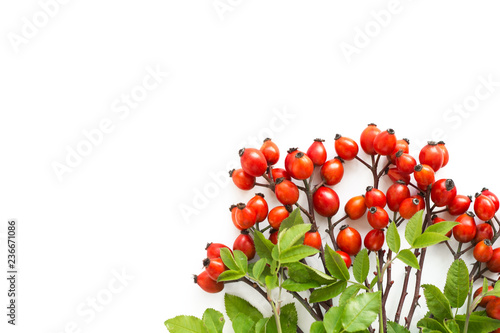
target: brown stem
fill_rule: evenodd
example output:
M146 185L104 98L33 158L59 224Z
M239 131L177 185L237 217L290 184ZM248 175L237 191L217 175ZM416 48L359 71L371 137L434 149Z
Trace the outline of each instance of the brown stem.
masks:
M394 282L393 280L392 282L392 264L389 264L387 268L387 279L386 284L385 293L383 297L382 304L382 305L385 310L385 307L388 297L390 291ZM390 262L392 259L392 251L388 250L387 258L387 262Z
M384 264L384 258L385 250L379 250L377 254L378 254L379 260L379 266L378 271L381 276L379 276L379 279L377 283L378 287L378 290L381 292L382 296L382 301L385 297L385 294L383 286L383 282L382 267ZM382 318L381 318L383 326L383 331L386 332L387 330L387 320L386 309L384 305L384 303L382 303Z
M371 170L372 168L369 164L357 156L354 158L356 159L366 166L368 168Z
M247 278L243 277L245 278L240 279L239 281L243 282L250 286L255 290L269 302L270 301L266 292L259 287L258 284L251 281Z
M402 292L401 295L397 310L396 312L394 322L399 323L400 318L405 299L408 294L407 287L408 289L409 278L411 270L411 266L406 266L405 269L405 275Z
M414 313L418 304L418 301L421 295L420 296L420 291L422 272L424 262L427 248L422 248L421 251L419 263L420 268L421 269L416 272L416 279L413 299L411 305L410 310L406 319L405 328L409 329L412 319Z

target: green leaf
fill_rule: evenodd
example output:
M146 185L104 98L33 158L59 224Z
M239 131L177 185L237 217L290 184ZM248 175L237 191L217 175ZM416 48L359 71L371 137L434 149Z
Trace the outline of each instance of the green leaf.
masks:
M441 320L448 319L452 319L453 317L450 304L448 300L445 296L436 286L428 284L421 285L424 289L424 295L427 303L427 307L437 320Z
M448 232L453 229L453 227L460 224L460 223L452 221L444 221L431 225L427 227L424 233L428 232L432 232L437 233L444 235Z
M307 283L311 281L316 281L321 285L325 285L330 284L335 281L335 279L318 270L311 267L298 262L299 263L287 263L286 265L288 268L288 274L291 279L299 283Z
M204 325L202 320L198 318L193 316L189 316L181 315L165 321L165 324L170 333L206 333L208 332Z
M420 210L420 211L414 214L410 219L407 224L405 231L405 237L408 242L410 246L414 247L414 243L417 238L422 234L422 227L423 223L422 222L423 210Z
M248 258L242 251L238 250L234 250L233 253L235 261L240 271L246 273L248 272Z
M422 248L431 246L447 240L449 239L449 238L441 234L433 232L427 232L422 234L416 238L412 245L413 248Z
M469 319L468 332L479 333L488 333L500 328L500 320L498 320L484 316L479 315L475 315L474 316L475 312L473 312ZM466 319L466 315L456 315L455 320L459 325L461 330L463 331Z
M209 308L205 310L205 311L202 318L203 323L207 329L209 333L222 333L225 320L223 314L220 312L210 308Z
M308 290L312 288L316 288L321 286L322 285L315 281L304 282L306 283L300 283L293 280L289 278L282 283L282 287L288 291L292 291L299 292Z
M234 259L233 255L229 249L227 248L221 248L220 251L220 255L226 267L227 267L231 270L238 271L240 271L240 269L236 263Z
M364 283L368 275L370 267L370 263L367 250L366 249L362 249L356 256L354 260L353 267L353 274L356 281L360 283Z
M280 253L279 247L277 246L275 246L272 251L271 256L272 254L272 260L277 261L279 261Z
M312 247L304 245L296 245L280 253L279 261L282 263L298 262L300 260L312 255L316 254L320 251Z
M284 230L279 236L278 243L281 253L286 250L295 245L300 239L304 237L305 233L311 229L311 224L298 224L300 225L295 225L289 228Z
M337 253L326 244L325 253L325 263L328 270L332 276L336 278L344 281L348 281L350 279L350 275L344 261L338 253Z
M304 224L304 222L300 212L300 208L297 208L291 212L289 216L285 219L284 219L280 225L279 231L280 233L284 230L300 224Z
M268 317L267 318L263 318L258 321L255 325L255 333L266 333L266 328L268 321L272 318Z
M235 295L225 294L224 296L224 300L226 312L229 318L234 322L234 319L238 314L243 313L247 315L254 322L256 322L263 318L263 316L260 311L253 306L247 301Z
M395 253L398 253L400 249L400 242L401 242L399 234L396 226L394 222L395 221L392 221L389 226L386 235L386 242L390 250L391 250Z
M324 325L322 321L315 321L317 322L313 322L310 328L310 333L326 333L326 331Z
M418 270L420 269L419 263L415 255L412 251L408 249L403 249L405 250L401 250L397 256L397 258L407 265L412 267Z
M342 313L343 313L345 308L344 306L339 306L341 307L332 307L325 313L323 322L325 330L329 333L339 333L342 329L342 323L341 319Z
M272 251L275 245L269 240L265 238L265 236L259 231L255 231L254 234L254 242L257 254L258 254L260 258L264 258L268 260L270 262L273 260L272 255Z
M290 303L281 307L280 316L280 321L283 333L296 333L297 330L298 316L294 303Z
M341 317L343 328L348 332L354 332L367 329L377 317L381 304L381 291L370 293L364 293L353 298L346 304L345 309Z
M265 258L261 258L254 264L252 269L253 277L257 280L259 280L260 277L262 273L263 273L267 263L267 261Z
M375 276L370 283L370 289L371 289L377 284L378 280L378 276Z
M460 327L459 326L455 320L451 319L449 320L445 320L444 322L445 326L448 330L449 332L454 333L461 333Z
M238 313L232 320L232 326L235 333L245 333L254 332L255 330L255 326L256 322L246 314L244 313Z
M387 324L387 333L409 333L411 332L404 327L394 322L388 321Z
M267 288L271 290L277 288L278 286L278 278L277 274L273 274L265 277L265 283Z
M459 259L453 262L449 269L447 273L446 283L444 289L444 294L449 301L450 305L454 308L459 308L463 306L468 296L469 288L469 272L467 266L463 260Z
M342 293L339 299L339 305L342 306L346 304L350 299L356 296L361 288L361 286L359 285L354 284L346 288Z
M309 300L309 302L313 303L325 301L329 300L337 296L345 289L346 289L347 283L346 281L338 281L330 285L320 288L314 290L311 294Z
M417 324L418 329L419 328L425 328L429 330L434 330L440 332L447 333L446 329L440 322L435 319L431 318L422 318Z
M245 276L245 273L238 271L231 270L227 270L227 271L222 272L219 276L217 280L218 282L227 281L232 281L237 280Z

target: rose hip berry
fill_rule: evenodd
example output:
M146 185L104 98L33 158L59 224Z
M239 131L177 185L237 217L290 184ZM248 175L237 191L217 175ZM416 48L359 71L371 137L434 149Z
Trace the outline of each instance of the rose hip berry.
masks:
M491 272L498 273L500 272L500 248L497 248L493 249L493 254L491 258L486 264L487 267Z
M382 131L376 126L376 124L371 123L365 128L361 134L360 139L360 143L361 147L366 154L371 155L376 155L376 152L374 148L374 141L375 137Z
M408 220L409 219L416 213L423 208L421 208L421 202L424 200L417 199L419 198L410 197L405 199L401 202L399 209L399 213L403 218Z
M419 155L419 160L421 164L429 165L436 173L442 166L444 158L443 154L443 150L439 147L437 143L433 141L429 141L427 145L422 148Z
M498 297L492 295L490 296L486 296L482 298L479 304L479 306L485 308L490 301ZM479 296L482 292L483 291L483 287L479 287L474 293L473 297L474 299ZM486 291L490 291L494 289L492 286L488 286L488 290Z
M279 229L280 225L281 225L282 221L288 217L290 213L289 212L284 206L279 206L272 208L268 215L268 221L272 228L277 229Z
M291 205L295 204L298 200L299 196L299 191L296 185L292 182L283 178L277 178L275 188L275 193L278 200L284 205Z
M417 164L416 160L411 155L400 150L396 153L395 158L395 163L398 170L404 173L409 174L413 173L414 169Z
M312 161L314 165L319 166L323 165L325 162L327 158L327 154L326 149L323 143L325 141L323 140L318 138L314 140L314 141L308 149L307 151L307 155Z
M377 206L383 208L386 206L386 197L384 193L380 190L373 187L374 186L369 186L366 188L365 199L365 203L367 207L368 208L372 208L370 207Z
M476 260L480 262L488 262L491 258L493 254L493 251L491 242L487 239L485 239L476 244L473 251L473 255Z
M205 292L212 293L217 293L223 290L224 288L224 283L222 282L217 282L210 278L205 269L203 272L198 275L194 275L194 282L200 286Z
M365 198L362 194L358 196L352 197L353 198L349 199L345 206L345 212L348 217L352 220L356 220L362 217L365 213L367 209L366 203L365 202Z
M262 176L266 172L267 168L267 163L266 159L264 155L260 150L253 148L244 148L239 151L240 161L243 170L248 174L252 176L257 177Z
M359 148L357 143L352 139L345 137L341 136L340 134L336 134L335 139L335 144L334 144L337 155L344 160L349 161L349 160L353 160L357 155L359 151Z
M479 193L477 193L475 197L474 204L474 211L476 215L480 220L485 221L491 220L494 216L496 211L496 208L494 202L487 196L483 194Z
M303 244L309 246L310 246L319 250L321 248L322 242L320 233L317 231L309 231L304 235L304 239Z
M313 195L313 205L316 212L322 216L327 217L332 217L338 212L340 204L339 198L336 192L332 189L328 187L322 186L316 190Z
M443 207L451 204L453 200L457 194L457 191L453 180L449 179L441 179L437 181L432 185L431 194L431 199L437 207Z
M343 260L346 265L347 269L348 268L352 265L352 261L350 255L343 251L338 250L338 251L335 252L338 253Z
M410 191L407 185L402 181L398 181L390 186L386 192L386 199L388 208L392 211L398 211L400 205L403 200L410 197Z
M236 205L235 218L236 224L240 226L243 229L247 229L255 225L255 224L257 220L257 215L255 210L243 203L238 203L240 204Z
M296 179L301 180L308 179L312 174L314 170L314 166L313 162L308 155L301 152L295 154L294 158L291 163L291 176Z
M459 242L466 243L471 241L475 238L476 234L476 226L474 218L474 214L472 212L468 212L457 217L455 221L461 223L453 228L453 235L455 239Z
M439 141L437 145L441 150L443 154L443 162L441 167L443 167L447 165L449 160L449 153L445 145L445 142L443 141Z
M264 198L264 194L260 193L256 193L256 195L248 201L246 206L252 209L256 212L256 221L257 223L261 222L265 220L268 214L268 205L265 199Z
M337 236L337 244L340 250L345 252L350 255L356 255L360 251L362 243L361 237L358 231L355 229L346 225L341 227L340 231Z
M382 230L378 229L373 229L367 233L364 239L364 247L371 251L379 251L382 247L384 243L385 238L384 233Z
M457 194L455 197L447 207L448 211L450 214L455 216L463 214L467 212L469 208L472 201L472 197L463 195Z
M291 178L287 171L285 169L281 168L273 168L272 171L272 176L273 180L275 180L279 178L284 178L288 180L291 180Z
M243 171L243 169L234 169L229 172L229 174L232 179L234 184L239 188L243 190L248 190L252 189L255 185L256 183L256 179L255 177L250 175Z
M227 269L226 268L221 258L214 258L212 259L206 258L203 262L206 271L210 278L216 281L221 273L225 271Z
M420 185L425 186L425 187L434 183L435 181L435 173L433 169L428 165L424 164L418 164L414 169L414 175L416 182Z
M227 246L223 244L217 243L208 243L205 249L206 249L207 253L207 258L209 259L213 259L220 258L220 252L221 248L226 248L230 250L231 252L231 249Z
M483 240L487 239L491 241L493 238L494 234L493 229L490 223L486 222L485 223L481 223L476 226L476 235L473 241L476 244Z
M371 207L368 212L367 217L367 219L372 228L377 229L382 229L386 227L389 223L389 216L388 214L383 208L379 207Z
M405 173L394 167L387 169L387 175L391 180L394 184L398 181L402 181L406 184L408 185L411 181L411 177L409 173Z
M260 149L260 150L263 154L266 160L268 165L273 165L277 163L279 159L280 155L280 152L278 147L270 138L266 138L263 143Z
M390 155L394 150L396 146L397 140L395 133L393 129L389 129L379 133L374 139L373 143L373 147L376 153L382 155Z
M500 202L497 196L488 189L487 188L483 188L481 192L484 195L490 198L493 202L495 206L495 210L498 211L500 207Z
M446 221L446 220L442 218L437 216L438 215L433 215L431 218L432 225L433 224L435 224ZM444 235L449 238L452 236L452 230L451 230Z
M325 184L331 186L338 184L342 180L344 173L343 160L338 157L334 157L336 158L326 161L322 166L320 172L322 178Z
M238 250L242 251L247 257L249 261L250 260L253 259L256 253L254 242L250 235L246 232L242 232L236 239L234 242L233 246L233 250Z

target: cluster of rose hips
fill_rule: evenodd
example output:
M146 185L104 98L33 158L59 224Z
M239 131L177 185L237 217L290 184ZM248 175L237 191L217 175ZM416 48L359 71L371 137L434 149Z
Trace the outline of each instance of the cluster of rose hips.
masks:
M237 188L248 191L257 186L268 187L282 205L270 209L262 194L257 194L247 202L230 206L232 220L236 228L242 231L232 248L243 251L250 261L256 253L251 233L253 229L261 230L258 224L267 218L270 227L269 238L276 245L278 230L282 221L289 216L294 206L301 207L313 224L313 228L305 236L303 244L322 249L321 236L316 228L314 213L329 219L329 231L334 244L347 266L351 267L351 258L361 250L362 242L369 251L379 251L385 242L384 230L391 221L388 210L394 212L394 222L398 225L424 208L433 210L432 223L445 221L438 213L447 213L455 217L458 223L447 236L453 236L460 243L472 243L474 259L485 264L491 272L500 272L500 248L492 249L497 234L491 222L499 208L500 203L496 195L486 189L475 195L473 208L474 213L469 210L473 197L459 194L452 179L436 179L436 172L448 164L449 154L444 142L430 142L421 149L417 160L409 154L409 139L397 139L393 129L382 131L375 124L369 124L361 133L359 142L362 150L372 158L371 166L358 156L359 147L355 140L336 134L334 148L337 156L327 160L327 152L322 139L315 139L306 152L293 148L288 150L284 160L284 168L275 167L280 158L280 149L271 139L266 139L260 149L244 148L239 151L241 168L229 172ZM358 159L374 173L375 186L369 186L363 194L350 198L344 206L345 216L332 225L331 219L340 209L339 196L331 187L339 183L344 176L344 162ZM361 219L364 215L373 229L366 234L363 242L360 234L355 228L343 225L335 238L332 231L336 224L348 218L352 221ZM393 183L385 192L377 188L379 178L386 174ZM219 257L205 259L207 272L215 261L219 267L217 271L223 271L224 266ZM309 212L298 204L301 190L305 193L310 203ZM315 170L319 170L321 181L313 187L312 182ZM381 156L386 162L379 174L377 168ZM216 274L206 273L216 283ZM265 183L256 182L259 177L265 179ZM304 186L298 185L296 181L303 181ZM443 207L438 211L434 212L435 207ZM478 225L475 217L482 221Z

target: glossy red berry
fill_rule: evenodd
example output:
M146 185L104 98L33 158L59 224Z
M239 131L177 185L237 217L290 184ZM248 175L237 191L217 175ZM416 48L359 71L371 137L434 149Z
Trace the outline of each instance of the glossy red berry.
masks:
M244 228L240 225L236 219L236 213L238 210L237 205L233 205L235 204L231 205L229 209L231 213L231 215L232 221L235 227L240 230L244 230Z
M410 174L402 172L398 169L395 167L391 167L393 168L389 168L386 173L393 183L395 183L398 181L402 181L406 184L408 185L410 183L411 179L411 178Z
M476 226L476 235L473 241L476 244L483 240L487 239L491 241L493 238L494 234L493 229L490 223L486 222L485 223L481 223Z
M335 137L335 144L334 144L337 155L344 160L353 160L357 155L359 151L359 149L358 145L353 139L345 137L343 137L339 134L338 133Z
M486 306L486 313L488 317L495 319L500 320L500 298L496 298L488 302Z
M239 151L240 160L242 168L246 173L252 176L257 177L262 176L266 172L267 168L267 163L266 159L264 155L260 150L253 148L244 148Z
M278 240L278 230L273 230L270 232L269 239L275 246L277 244Z
M248 207L256 212L256 223L261 222L265 220L268 214L268 205L265 199L264 198L264 194L260 193L256 193L256 195L247 202L247 207Z
M388 208L392 211L398 211L400 205L403 200L411 196L410 191L407 185L402 181L398 181L389 187L386 192L386 199Z
M255 210L243 203L239 203L236 207L235 216L235 220L237 225L241 227L241 229L247 229L255 225L255 224L257 220L257 215Z
M417 164L417 163L414 157L407 153L405 153L401 150L396 153L395 163L398 170L404 173L409 174L413 173L414 169Z
M327 158L327 154L326 149L323 143L325 141L321 139L315 139L314 141L308 149L307 151L307 155L312 161L314 165L319 166L323 165L325 162Z
M377 229L382 229L386 227L389 223L389 216L388 214L383 208L379 207L371 207L368 212L367 215L367 219L372 228Z
M209 259L213 259L220 258L220 252L221 248L226 248L230 250L231 252L231 249L225 245L220 243L208 243L205 249L206 249L207 253L207 258Z
M211 258L213 259L206 258L203 262L206 271L210 278L216 281L221 273L225 271L227 269L226 268L221 258Z
M421 202L424 200L413 197L411 197L404 199L401 203L399 208L399 212L400 216L407 220L411 218L417 212L422 209Z
M256 253L256 251L253 239L251 237L248 233L242 232L236 239L234 242L233 247L233 251L238 250L242 251L247 257L249 261L250 260L253 259Z
M260 150L263 154L266 160L268 165L273 165L277 163L279 159L280 155L280 152L278 147L270 138L266 138L263 143L260 149Z
M320 215L326 217L332 217L338 212L340 204L339 198L337 194L334 190L330 188L325 186L321 186L314 192L313 197L313 205L316 212Z
M385 238L384 233L382 230L378 229L373 229L367 233L364 239L364 247L371 251L379 251L382 247L384 243Z
M340 250L345 252L350 255L356 255L360 251L362 243L361 237L358 231L355 229L346 225L344 225L340 230L337 236L337 244Z
M291 178L287 171L285 169L281 168L273 168L272 170L272 174L273 180L275 180L279 178L284 178L288 180L291 180Z
M239 188L243 190L248 190L252 189L255 185L256 181L255 177L250 175L243 171L243 169L234 169L229 172L229 174L232 179L234 184Z
M439 141L438 143L438 147L440 148L443 153L443 163L441 167L443 167L447 165L449 161L449 153L445 145L444 141Z
M304 235L304 239L303 244L318 249L320 249L322 245L321 234L317 231L309 231Z
M405 138L403 139L399 139L396 141L396 145L393 151L389 157L388 155L389 160L394 164L396 163L396 155L400 150L404 153L408 154L409 152L409 140Z
M291 163L291 176L296 179L301 180L308 179L312 174L314 170L314 165L312 161L307 154L301 152L297 152L295 156Z
M431 218L432 225L433 224L435 224L446 221L446 220L442 218L437 216L438 215L433 215ZM449 238L452 236L452 230L448 231L445 236Z
M224 283L222 282L217 282L210 278L205 269L203 272L198 275L194 275L194 282L200 286L205 292L212 293L217 293L223 290L224 288Z
M435 181L435 173L433 169L429 166L424 164L418 164L414 169L414 177L416 181L419 185L426 186L433 184Z
M365 199L365 203L368 208L370 208L376 206L383 208L386 206L386 197L384 193L380 190L373 187L374 186L369 186L366 188Z
M441 179L437 181L432 185L431 194L431 199L437 207L443 207L451 204L453 200L457 194L457 190L454 183L452 179Z
M381 132L374 138L373 145L374 149L377 154L384 155L390 155L394 150L396 146L397 140L395 133L393 129L388 129L388 130Z
M268 215L268 221L272 228L278 230L283 220L287 218L290 214L288 210L283 206L277 206L277 207L272 208Z
M290 148L287 152L284 163L285 169L289 176L293 177L292 170L292 163L295 158L296 153L301 152L296 148Z
M498 297L492 295L490 296L484 296L481 300L479 304L479 306L485 308L489 302L490 301ZM473 297L474 299L479 296L482 292L483 291L483 287L479 287L474 293ZM492 286L488 286L488 291L490 291L494 289Z
M352 261L350 255L343 251L338 250L338 251L335 252L338 253L343 260L346 265L347 269L348 268L352 265Z
M493 254L491 258L486 264L487 267L491 272L498 273L500 272L500 248L497 248L493 249Z
M494 202L487 196L483 194L479 193L477 193L474 202L474 211L476 215L480 220L485 221L491 220L495 215L496 211L496 208Z
M343 160L338 157L334 157L336 158L326 161L322 166L320 172L322 178L325 184L331 186L338 184L342 180L344 173Z
M461 223L453 228L453 235L455 239L459 242L466 243L471 241L475 238L476 234L476 226L474 218L474 214L472 212L468 212L457 217L455 221Z
M472 201L472 197L458 194L447 207L448 211L450 214L455 216L463 214L468 211L469 208Z
M360 139L360 144L363 151L369 155L375 155L376 153L375 149L374 148L374 140L375 138L381 131L374 123L370 124L365 128L361 134Z
M435 141L429 141L427 145L422 148L419 154L419 160L421 164L429 165L435 172L439 170L442 166L444 160L443 151L438 145Z
M500 202L497 196L488 189L487 188L483 188L481 192L484 195L490 198L493 202L495 206L495 210L498 211L500 207Z
M473 251L473 255L475 259L479 262L488 262L491 258L493 255L493 250L491 242L487 239L485 239L476 244Z
M283 178L279 178L276 180L275 193L278 200L284 205L291 205L295 204L298 200L299 196L299 191L297 187L294 183Z
M358 196L352 197L353 198L349 199L345 206L345 212L348 217L352 220L356 220L362 217L365 213L367 209L366 203L365 202L365 198L362 194Z

